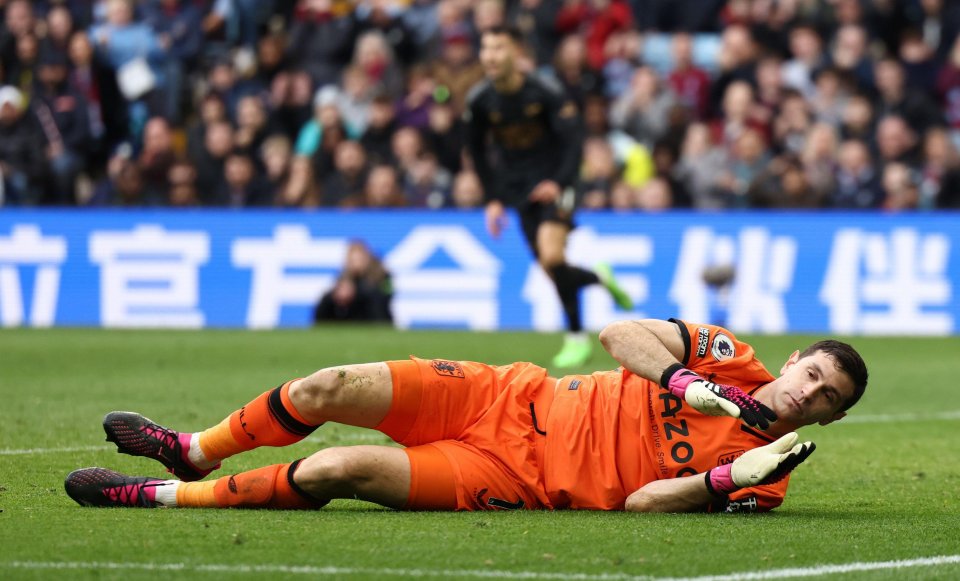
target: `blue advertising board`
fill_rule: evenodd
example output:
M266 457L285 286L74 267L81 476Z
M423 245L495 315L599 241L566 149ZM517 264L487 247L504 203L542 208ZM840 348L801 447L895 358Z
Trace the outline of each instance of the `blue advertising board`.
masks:
M550 282L524 244L515 217L500 238L493 239L485 232L482 212L428 211L143 211L9 210L0 211L0 322L3 326L206 327L271 328L309 326L314 303L335 281L350 240L363 239L384 260L394 279L393 314L399 327L445 327L479 329L563 329L563 314ZM608 262L637 304L632 312L620 311L600 287L591 287L582 294L585 327L596 330L617 319L676 316L687 320L721 322L741 333L790 333L955 335L960 306L953 293L960 281L960 214L789 213L747 212L717 213L670 212L662 214L582 212L568 244L570 262L587 265ZM736 274L730 287L717 289L704 283L703 270L715 266L731 266Z

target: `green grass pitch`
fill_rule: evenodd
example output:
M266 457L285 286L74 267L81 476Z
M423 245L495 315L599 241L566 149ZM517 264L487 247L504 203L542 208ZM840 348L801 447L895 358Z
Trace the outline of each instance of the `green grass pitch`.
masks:
M259 332L239 331L168 332L65 329L0 331L0 574L5 578L224 578L329 576L347 579L391 579L403 577L588 580L711 576L716 579L791 578L791 573L850 579L960 579L960 339L854 338L872 372L868 393L850 417L828 428L808 427L802 435L817 442L818 451L794 476L785 505L769 515L646 515L584 512L400 513L357 501L337 500L320 512L88 509L76 506L62 490L63 477L74 468L98 465L133 474L161 476L158 463L116 454L104 440L100 422L105 411L129 408L177 429L196 430L213 424L260 392L290 378L335 364L420 356L502 363L523 360L545 363L559 344L559 336L525 333L405 332L379 328L336 327L312 330ZM380 433L330 425L290 449L261 449L226 461L225 468L232 472L294 459L326 446L388 442ZM775 374L791 351L821 337L746 337ZM613 368L614 362L598 347L589 369ZM873 563L939 557L904 569Z

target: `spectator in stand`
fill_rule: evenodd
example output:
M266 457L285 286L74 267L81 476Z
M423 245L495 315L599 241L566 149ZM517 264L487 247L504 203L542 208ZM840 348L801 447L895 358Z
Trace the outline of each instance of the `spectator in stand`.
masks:
M693 206L693 198L681 178L681 173L678 165L679 159L679 144L675 144L672 140L662 140L655 144L652 154L656 177L667 181L671 192L671 203L674 208L689 208Z
M161 38L144 22L136 20L132 0L107 0L107 20L105 24L93 26L89 34L98 55L115 73L122 93L128 104L129 134L134 142L138 141L147 119L152 112L160 113L166 87L164 73L161 65L166 56L170 40Z
M917 147L918 139L916 132L911 128L903 118L895 115L889 115L879 120L876 131L876 145L880 166L895 162L903 163L912 168L917 168L919 163Z
M169 188L168 175L170 169L176 159L173 143L172 129L168 121L162 117L153 117L145 124L143 142L136 160L141 172L141 176L144 186L144 199L150 200L152 204L161 205L167 198Z
M940 63L937 59L933 48L927 45L921 32L913 29L907 29L901 34L898 57L904 69L906 89L927 93L929 88L935 86Z
M70 40L75 31L74 20L69 8L63 5L53 5L46 15L44 24L46 28L46 33L41 41L40 53L44 54L48 51L54 51L64 55L68 54Z
M956 147L960 145L960 35L953 43L949 56L939 71L936 86L936 93L943 110L946 122L951 131L951 137Z
M583 158L579 174L575 183L575 189L577 197L576 205L591 208L602 208L608 206L610 194L616 181L620 178L613 151L608 141L602 137L590 137L585 140L583 148Z
M357 137L354 128L346 126L341 116L338 104L339 100L339 90L334 85L327 85L318 90L314 99L314 117L304 125L298 133L294 148L295 155L311 158L315 174L322 179L333 165L333 157L335 149L343 140Z
M329 207L362 205L363 192L367 182L367 157L364 149L358 141L346 140L339 144L335 152L333 170L323 179L323 205Z
M883 209L893 212L917 210L919 199L918 189L912 178L910 168L904 164L895 162L886 165L883 170L882 185L884 196Z
M649 148L666 134L670 110L676 103L676 98L670 89L663 87L655 70L650 67L645 66L636 70L629 88L612 106L610 112L611 125L615 128L620 129Z
M377 30L369 30L360 35L357 40L351 64L359 69L365 75L370 86L394 99L398 99L403 95L404 79L403 72L392 51L383 33Z
M247 95L240 98L237 105L237 114L235 122L234 145L235 150L255 159L264 142L274 129L269 124L268 112L261 97L257 95ZM258 158L254 161L259 173L263 167Z
M438 59L433 61L430 75L438 86L446 87L455 113L458 117L463 111L469 89L483 78L483 70L473 46L473 36L469 28L465 23L457 22L441 29L441 35L442 41Z
M391 156L392 163L398 170L401 175L410 171L412 167L416 162L420 154L423 150L423 141L421 135L415 128L409 127L401 127L392 135L391 146Z
M439 163L452 174L460 171L462 163L463 139L463 128L460 116L455 114L452 104L451 96L445 86L440 86L434 91L433 102L428 113L428 125L424 132L424 140L428 147L437 154Z
M844 112L847 108L849 95L838 70L830 67L825 67L815 73L814 92L810 100L811 109L816 121L824 122L837 127L841 124Z
M602 70L606 60L605 48L608 38L615 32L629 30L633 24L633 16L629 3L623 0L564 0L562 6L556 16L555 28L562 37L572 33L582 33L586 43L587 61L590 67L595 70Z
M183 95L186 87L186 73L197 65L203 45L203 34L202 27L203 15L196 4L185 0L155 0L140 4L145 13L144 20L158 37L162 45L168 47L166 56L161 65L166 84L165 100L161 110L164 116L174 124L179 124L182 118Z
M842 74L850 78L856 85L858 90L864 91L870 89L874 82L874 65L868 51L868 37L866 29L861 24L848 24L840 27L836 33L830 55L831 64Z
M376 164L392 162L391 146L393 135L397 129L395 106L394 102L387 94L379 94L374 99L371 105L369 123L367 129L360 138L360 142L366 150L371 161Z
M819 194L810 182L809 178L800 162L795 155L786 154L773 160L756 178L747 193L752 208L813 209L821 206L822 200Z
M828 204L834 208L857 209L873 209L881 206L883 199L883 193L880 183L880 179L871 158L869 149L865 143L855 140L848 140L841 143L838 159L838 167L835 180L837 187L831 194Z
M555 26L555 15L561 4L562 0L523 0L508 4L506 20L515 24L522 32L530 47L531 53L539 68L552 62L559 39Z
M392 322L392 316L390 306L393 292L390 274L366 244L360 241L354 241L348 247L343 268L333 288L322 296L314 311L314 322L347 321Z
M673 35L672 44L672 69L667 79L667 84L677 97L679 103L686 107L694 119L701 120L707 117L709 109L710 78L706 71L697 67L693 61L693 42L690 34L681 32Z
M185 160L178 160L171 165L168 171L167 180L169 184L169 206L175 208L190 208L199 206L199 196L196 184L197 172L195 167L189 162Z
M224 169L226 160L233 150L234 132L230 123L225 120L213 121L208 125L204 137L204 146L196 158L191 161L198 170L197 183L203 205L216 205L216 194L224 189L225 185Z
M712 83L710 100L712 113L716 114L722 111L725 97L729 86L734 83L739 82L751 83L755 81L755 69L758 58L758 49L749 28L741 24L735 24L724 28L721 39L721 46L717 56L719 68L719 73Z
M918 187L918 207L925 210L933 209L938 205L944 189L949 185L948 176L960 169L960 157L950 138L948 130L941 127L935 127L928 130L923 139L923 159L918 178L919 182Z
M639 187L635 187L624 181L619 181L614 184L610 193L609 204L610 209L618 212L627 211L633 211L640 206L639 195ZM592 209L601 209L599 206Z
M97 185L89 202L89 206L94 207L132 207L131 208L157 205L156 200L149 200L144 198L144 185L140 168L136 162L130 159L126 154L122 153L112 157L108 163L106 175Z
M313 163L310 158L303 156L294 156L291 162L289 176L282 185L279 191L274 194L273 202L275 206L284 207L315 208L321 204L322 191L315 176Z
M8 85L0 88L0 174L2 178L3 205L16 206L34 205L42 198L42 181L47 168L45 138L38 122L26 107L23 94L16 88Z
M837 130L831 125L824 123L817 123L811 129L800 158L806 178L817 200L823 200L835 187L835 178L837 167L837 158L839 150L839 138Z
M933 101L923 93L907 87L903 65L894 58L886 58L879 61L875 67L876 88L878 95L875 106L878 116L895 115L902 116L910 126L919 131L924 131L930 126L942 123L943 115L938 109Z
M425 66L417 65L410 68L407 75L407 87L405 95L398 102L396 106L396 115L398 126L403 127L412 127L418 130L424 129L428 124L429 111L433 104L433 97L436 87L434 79L430 76L429 71Z
M421 149L416 159L410 167L403 172L402 181L403 194L408 206L437 209L449 206L450 202L452 175L439 164L435 153L427 149Z
M476 173L468 170L463 170L454 177L451 194L452 206L458 209L480 209L484 203L484 195L482 185Z
M364 190L363 206L381 209L402 207L406 205L400 186L397 170L391 165L386 164L374 165L368 175Z
M257 175L253 160L245 154L237 152L229 155L226 159L224 165L224 180L215 195L214 205L223 207L238 208L266 206L272 203L269 188Z
M747 81L737 81L728 85L723 104L723 116L713 122L712 128L713 134L712 140L725 149L731 148L738 137L749 128L757 130L766 139L769 129L762 119L757 116L753 89Z
M571 34L564 37L560 43L552 63L552 73L562 86L566 95L582 106L588 95L604 93L603 76L590 67L587 56L586 43L580 35Z
M658 212L669 210L673 205L673 194L670 182L663 178L657 177L652 179L645 184L638 190L636 199L637 207L646 212Z
M24 36L33 34L36 27L36 20L32 4L29 0L9 0L4 11L4 24L0 34L0 59L2 59L3 70L8 71L14 70L17 58L17 40Z
M710 127L702 123L695 123L689 127L683 143L677 171L690 194L695 208L702 209L716 209L724 207L724 200L717 190L713 187L716 177L724 170L726 159L723 149L713 144Z
M272 199L276 200L280 197L279 193L289 178L293 154L292 142L283 134L275 133L266 138L260 148L258 154L257 165L263 168L263 176Z
M315 94L309 74L301 69L283 70L275 75L270 85L269 98L272 111L272 117L277 126L287 135L294 136L310 119L313 113L313 100Z
M731 208L744 208L749 206L750 202L748 195L748 191L754 181L766 167L770 160L767 148L762 135L756 129L746 128L736 139L725 163L726 170L719 175L715 183L719 195L724 201L724 206Z
M67 82L68 62L66 54L48 47L40 57L37 73L37 84L31 107L38 120L46 139L46 155L50 171L42 202L60 205L76 205L75 183L85 164L85 150L90 140L90 124L88 118L88 106L84 98Z
M336 83L343 69L349 61L356 37L356 25L348 2L341 0L299 0L294 13L294 19L289 29L289 42L287 48L287 55L292 68L305 70L309 75L313 86L322 86Z
M205 146L206 133L210 125L217 122L228 121L226 106L224 101L218 93L212 92L207 92L201 98L197 108L198 115L187 128L186 136L187 140L187 157L195 162L200 159Z
M797 92L791 90L783 98L779 112L773 121L772 126L773 144L776 153L787 152L798 155L803 151L808 135L813 124L813 120L809 102Z
M29 33L16 38L16 61L9 71L8 76L10 84L21 90L27 103L31 100L37 74L37 62L39 54L39 42L35 34Z
M360 35L372 30L379 32L389 45L391 52L403 67L408 67L414 63L417 52L413 32L403 19L401 6L395 0L360 0L356 5L355 13Z
M337 100L337 105L344 123L351 138L361 135L365 132L368 124L373 99L378 90L372 85L367 77L359 67L353 65L346 68L343 74L341 88Z
M868 142L872 140L875 127L875 120L872 102L867 96L860 94L851 96L842 115L840 130L842 139L853 139Z
M823 42L818 32L812 25L801 24L794 27L790 33L790 51L792 58L783 64L783 77L785 86L798 90L806 99L813 95L813 74L817 69L825 64L825 56L823 48Z
M71 37L69 47L70 70L68 74L70 83L87 101L90 140L85 158L87 168L96 176L100 173L96 168L105 166L108 145L121 141L125 138L126 118L126 108L121 106L122 100L114 76L106 69L97 65L94 61L94 50L89 38L84 31L77 31Z
M620 97L630 85L635 70L642 65L640 57L642 50L642 41L639 34L632 30L616 31L609 36L605 49L606 60L602 72L606 97L613 99Z
M755 73L756 83L756 106L753 116L757 121L767 125L771 124L781 106L786 90L783 81L783 63L779 56L771 54L763 56L757 63Z

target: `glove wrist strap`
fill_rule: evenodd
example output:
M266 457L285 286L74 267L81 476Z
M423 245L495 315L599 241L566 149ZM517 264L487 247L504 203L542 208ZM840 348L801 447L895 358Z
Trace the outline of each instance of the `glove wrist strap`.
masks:
M727 465L719 466L710 470L705 473L705 481L708 491L713 495L719 497L724 497L735 491L740 489L741 487L735 484L732 477L732 463Z
M663 372L660 379L660 385L667 389L671 389L672 378L678 373L686 369L682 363L677 362L666 368Z

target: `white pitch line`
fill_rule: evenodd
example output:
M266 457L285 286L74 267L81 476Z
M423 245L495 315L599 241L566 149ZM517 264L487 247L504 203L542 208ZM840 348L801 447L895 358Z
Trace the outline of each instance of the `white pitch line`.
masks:
M836 425L887 423L922 421L951 421L960 420L960 410L929 413L884 414L852 415L845 418ZM0 456L36 455L78 452L114 450L113 446L78 446L76 447L61 447L18 449L0 449ZM334 445L351 445L366 442L390 443L389 438L379 433L363 433L342 437L336 442L322 436L309 436L305 441L315 443L328 443Z
M960 564L960 555L949 555L905 560L835 564L693 577L671 578L644 576L633 576L621 573L604 573L598 574L492 570L454 570L371 568L268 565L232 565L222 564L190 565L183 563L78 562L51 562L17 561L0 563L0 567L30 570L113 570L180 571L222 574L275 574L323 576L344 575L366 575L404 577L481 578L512 579L548 579L560 581L758 581L810 577L858 572L902 569Z
M99 451L108 450L112 448L108 446L80 446L78 447L65 447L43 448L21 449L0 449L0 456L31 455L63 453L93 451Z
M926 413L884 414L860 415L851 415L847 417L838 425L854 423L887 423L917 421L960 420L960 410L953 411Z

